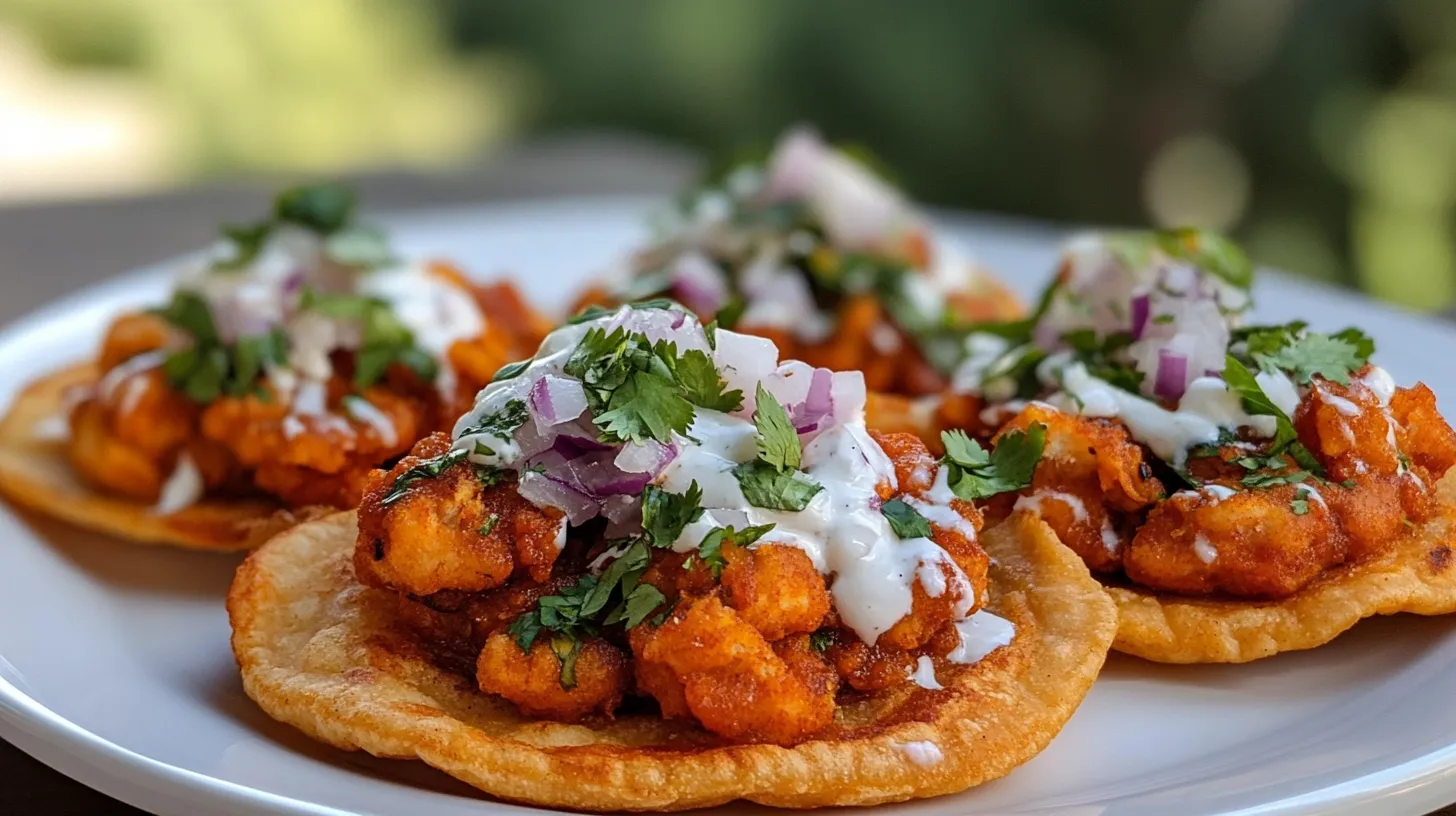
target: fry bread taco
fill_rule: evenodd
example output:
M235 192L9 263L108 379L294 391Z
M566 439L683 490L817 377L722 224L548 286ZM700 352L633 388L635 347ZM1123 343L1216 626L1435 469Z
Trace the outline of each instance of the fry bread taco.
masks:
M108 327L96 359L57 372L25 388L0 423L0 491L16 503L73 523L128 539L209 549L251 548L299 520L357 504L368 471L404 456L417 440L449 425L498 367L535 347L548 327L507 284L476 285L446 263L397 259L382 231L353 219L354 196L345 188L326 186L292 188L279 196L270 215L254 224L223 227L225 240L179 269L169 303L152 310L121 315Z
M985 531L979 510L942 488L941 464L913 434L879 435L864 426L864 378L780 359L771 341L703 325L678 308L622 307L549 334L534 358L504 369L448 433L425 438L395 467L371 474L360 510L300 525L267 543L241 567L228 600L245 691L270 715L332 745L382 756L421 759L499 798L587 810L679 810L741 799L787 807L872 804L955 792L1004 775L1043 749L1076 709L1099 671L1116 628L1114 606L1078 558L1037 519L1019 517ZM1002 444L1031 454L1001 474L1013 490L1036 464L1024 433Z
M876 164L861 151L833 148L806 126L787 131L764 162L744 164L683 197L678 208L658 219L659 240L617 263L604 280L583 294L579 304L614 304L663 297L682 302L706 321L716 318L722 327L772 339L785 357L836 370L861 370L871 391L922 395L941 391L955 359L955 327L968 322L1007 319L1023 313L1018 299L989 270L935 234L926 218L894 187L871 169Z
M1068 243L1058 276L1028 320L977 327L967 335L965 358L945 396L916 405L888 396L875 400L870 422L880 427L919 427L972 472L986 459L976 442L1041 428L1045 451L1028 486L984 501L988 519L1024 514L1042 519L1104 581L1121 614L1115 648L1150 660L1178 663L1243 662L1324 644L1367 616L1405 612L1428 615L1456 613L1456 569L1452 568L1456 515L1456 434L1437 410L1435 395L1422 383L1406 389L1371 361L1375 343L1358 329L1318 333L1305 324L1249 324L1251 268L1237 246L1215 234L1181 230L1154 234L1088 235Z

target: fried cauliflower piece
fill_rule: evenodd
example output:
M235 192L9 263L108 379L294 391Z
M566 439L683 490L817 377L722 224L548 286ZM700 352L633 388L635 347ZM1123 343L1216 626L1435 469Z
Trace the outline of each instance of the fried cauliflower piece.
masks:
M818 629L830 607L830 596L823 578L803 551L787 545L767 543L751 549L729 545L722 550L726 563L721 578L725 601L748 623L755 628L769 641L777 641L789 635L810 633Z
M908 651L863 643L853 632L842 630L831 630L832 640L826 654L842 680L858 691L871 692L894 687L908 681L915 665L915 657Z
M683 706L707 729L735 741L793 744L825 728L832 722L838 678L833 669L811 647L807 636L791 637L772 645L750 624L714 595L681 603L660 627L643 626L634 631L634 649L639 662L638 677L648 676L648 690L661 695L664 715ZM682 686L680 701L661 671L664 666Z
M513 480L485 487L472 464L462 461L444 469L437 477L420 479L388 506L383 502L402 474L430 458L446 453L452 442L447 434L436 434L421 441L412 453L389 471L372 473L359 512L359 530L354 559L357 576L368 585L391 588L421 597L444 591L479 592L500 586L519 570L537 581L545 581L559 550L558 541L565 522L557 511L539 509L517 494Z
M1277 599L1293 594L1327 569L1345 561L1346 541L1332 510L1336 488L1298 485L1239 491L1213 487L1178 492L1154 509L1134 538L1125 555L1124 566L1129 579L1150 588L1188 595L1226 594L1255 599ZM1295 511L1295 500L1299 501L1302 512Z
M97 363L100 370L105 372L138 355L167 347L180 339L174 329L162 318L150 313L141 312L121 315L111 325L102 341Z
M1396 389L1387 406L1367 382L1371 369L1367 367L1344 386L1317 378L1293 417L1300 438L1323 464L1331 481L1354 485L1354 489L1331 492L1328 499L1348 537L1349 561L1363 561L1386 551L1403 532L1403 523L1427 520L1433 511L1431 488L1449 466L1456 452L1452 431L1435 410L1434 395L1427 389Z
M952 557L954 564L942 563L936 566L943 589L933 594L920 579L912 587L912 612L878 637L876 645L889 649L909 650L921 646L943 625L978 608L985 601L990 562L977 540L985 520L972 504L957 498L950 499L950 514L928 511L940 464L921 440L911 434L882 434L871 432L872 436L889 457L894 465L901 498L913 507L926 508L932 532L931 540ZM895 498L894 491L887 488L881 491L883 499Z
M1164 496L1163 485L1153 474L1140 446L1134 443L1125 427L1111 422L1068 415L1039 404L1031 404L1010 421L997 436L1039 424L1046 426L1046 445L1030 486L1018 497L1004 496L992 501L992 515L1001 517L1017 510L1038 514L1094 572L1112 572L1120 567L1129 537L1121 514L1139 511Z
M156 502L169 471L165 463L145 450L130 444L114 432L110 425L111 413L97 400L88 400L76 405L70 416L70 433L66 450L69 461L76 472L89 482L118 495L144 502Z
M547 632L534 642L529 652L524 651L508 633L498 632L488 638L479 656L475 677L482 691L500 696L514 703L528 716L563 721L574 721L594 712L609 715L617 708L632 679L628 658L621 650L599 638L588 638L571 645L565 642L560 647L565 654L575 648L574 661L560 657Z

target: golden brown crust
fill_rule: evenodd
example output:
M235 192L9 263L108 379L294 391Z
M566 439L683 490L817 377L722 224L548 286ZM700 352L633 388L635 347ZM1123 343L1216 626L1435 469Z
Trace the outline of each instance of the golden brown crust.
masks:
M191 548L221 551L251 549L300 521L318 517L328 511L321 508L284 509L275 503L257 500L207 499L170 516L152 514L150 505L102 493L82 481L69 466L63 443L36 437L37 425L63 413L66 393L71 388L88 386L96 380L95 365L80 364L60 370L31 384L17 395L8 413L0 421L0 492L17 504L79 526L142 543L171 544Z
M1283 652L1313 648L1329 642L1365 617L1401 613L1432 615L1456 613L1456 480L1455 472L1438 483L1436 514L1431 520L1409 531L1394 547L1369 561L1331 569L1291 597L1269 602L1184 598L1133 587L1111 587L1107 590L1119 608L1120 622L1114 649L1150 660L1169 663L1243 663Z
M743 799L784 807L870 804L952 793L1001 776L1042 750L1076 709L1099 671L1116 626L1114 609L1088 571L1040 522L1018 519L986 533L983 542L993 559L991 609L1018 624L1016 640L975 665L941 671L945 691L910 689L842 706L827 737L788 748L766 745L730 745L694 726L641 714L571 725L529 720L509 703L477 693L469 679L436 667L398 624L391 594L359 585L350 566L356 520L350 512L298 526L268 543L243 564L228 597L233 643L247 693L272 716L334 746L385 757L418 758L502 799L589 810L679 810ZM917 765L905 744L934 741L944 758L928 765Z

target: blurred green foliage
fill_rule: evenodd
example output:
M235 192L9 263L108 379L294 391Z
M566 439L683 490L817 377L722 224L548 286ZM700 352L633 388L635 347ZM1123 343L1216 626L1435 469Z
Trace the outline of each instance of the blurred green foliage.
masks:
M913 194L933 203L1076 222L1129 224L1184 221L1231 229L1261 262L1344 283L1423 309L1447 308L1456 297L1456 3L1449 0L918 0L890 3L867 0L250 0L0 0L0 24L16 23L58 63L132 72L169 99L187 136L187 165L193 173L263 169L328 171L367 164L463 160L508 136L603 127L655 133L699 147L719 161L765 147L787 123L814 121L833 139L870 146Z

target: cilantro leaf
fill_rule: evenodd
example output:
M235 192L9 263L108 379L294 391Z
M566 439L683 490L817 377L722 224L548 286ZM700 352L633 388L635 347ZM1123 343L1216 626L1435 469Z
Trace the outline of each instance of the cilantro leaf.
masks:
M294 187L284 190L274 202L274 216L277 221L295 224L325 235L338 231L351 219L356 203L355 195L349 187L340 184L322 183Z
M942 438L948 452L941 462L948 468L947 483L956 496L967 501L984 499L1001 493L1017 491L1029 486L1045 446L1046 425L1034 423L1024 431L1018 430L1003 434L989 455L974 441L962 433L957 437L954 432L943 432Z
M336 263L361 269L370 269L390 265L398 260L392 251L386 234L380 228L364 225L357 225L341 229L328 236L324 244L324 254Z
M798 435L785 410L769 391L760 382L757 387L754 423L758 433L758 448L760 460L781 472L800 468L802 449Z
M1368 359L1368 354L1361 356L1359 347L1353 343L1333 336L1321 334L1309 334L1286 344L1272 353L1253 353L1253 357L1263 370L1272 372L1282 370L1291 372L1299 382L1307 384L1317 375L1327 380L1348 386L1350 374L1364 366Z
M212 316L210 306L204 297L196 292L180 289L173 293L171 301L165 306L155 311L157 315L192 337L196 344L214 344L220 342L220 337Z
M1192 264L1201 270L1214 275L1237 287L1246 289L1253 283L1253 267L1241 248L1231 240L1216 232L1191 228L1159 230L1154 237L1158 247L1169 256Z
M483 537L491 534L498 524L501 518L499 513L492 512L477 532Z
M703 494L698 484L694 479L685 494L674 494L652 484L647 485L643 490L641 503L644 534L652 545L659 548L668 548L679 538L686 527L701 517L704 511L701 504Z
M827 652L830 647L834 645L834 636L832 631L820 629L810 634L810 647L817 652L822 653Z
M509 380L521 375L531 364L532 360L525 360L508 364L498 369L491 379L491 383L502 381Z
M672 432L686 435L695 417L693 406L683 395L682 389L669 378L647 372L636 372L612 393L607 410L594 416L594 423L603 429L605 440L628 440L638 443L650 438L663 443L670 441Z
M1274 403L1263 390L1252 372L1232 354L1227 354L1223 378L1230 389L1239 395L1245 411L1250 414L1274 417L1276 421L1276 432L1271 454L1287 453L1303 468L1318 477L1323 477L1324 471L1322 465L1299 439L1290 417Z
M722 553L723 544L732 544L739 547L748 547L757 541L765 534L773 529L776 525L770 524L752 526L739 530L731 526L716 528L710 531L699 544L696 555L710 571L715 579L720 578L727 562Z
M942 432L941 437L945 452L944 461L953 463L967 469L985 466L989 463L990 455L977 442L969 437L964 431L957 429Z
M641 583L637 585L614 612L606 618L605 623L609 625L623 621L629 629L639 626L645 619L666 602L666 596L652 584Z
M824 487L807 475L797 470L781 470L759 459L735 466L732 471L749 503L754 506L766 509L790 511L802 511Z
M235 269L251 263L260 253L272 231L273 225L270 220L252 224L238 225L223 225L220 230L233 247L233 256L212 262L215 269Z
M711 350L716 351L717 332L719 327L719 322L716 317L704 326L704 330L707 342Z
M426 460L406 470L397 477L389 492L380 501L381 506L388 506L396 502L405 495L413 484L423 480L436 478L447 469L464 459L468 453L465 449L456 449Z
M726 381L722 378L710 357L702 351L694 349L683 353L677 360L674 375L683 388L687 399L696 406L727 413L737 411L742 407L744 394L739 390L725 391Z
M893 499L882 504L881 511L889 523L895 535L903 539L916 538L929 538L932 534L930 523L911 505L900 499Z
M520 399L514 399L508 401L502 408L482 417L474 424L464 429L459 435L461 437L482 434L505 440L511 439L514 431L524 424L530 416L525 401ZM487 449L487 455L493 453Z
M559 683L564 690L572 690L577 684L575 668L581 647L581 640L573 633L564 632L556 635L550 641L551 650L561 664Z
M1291 501L1291 508L1294 515L1299 516L1308 514L1309 510L1309 499L1312 494L1308 488L1301 487L1296 490L1295 496Z

